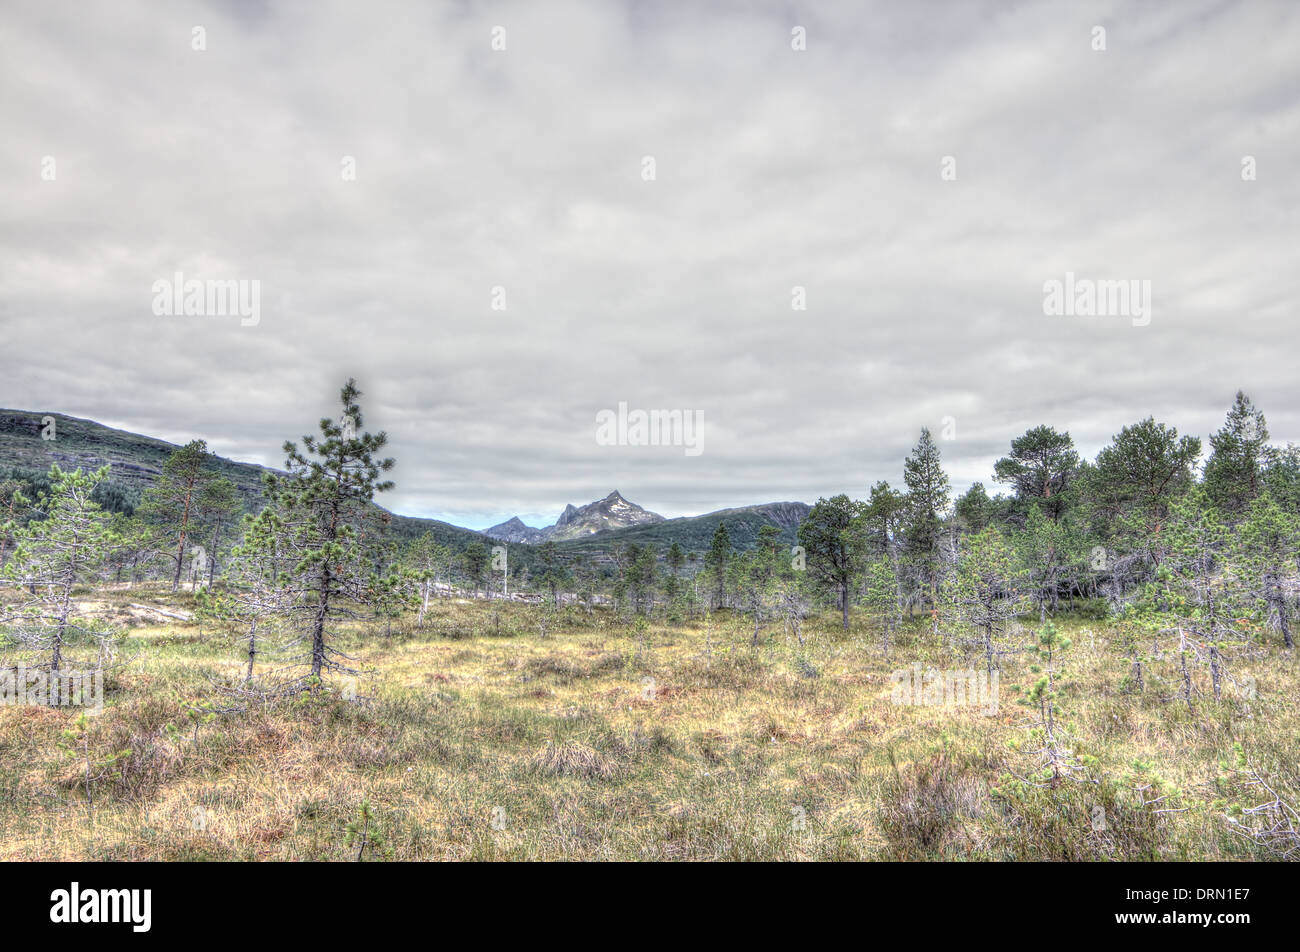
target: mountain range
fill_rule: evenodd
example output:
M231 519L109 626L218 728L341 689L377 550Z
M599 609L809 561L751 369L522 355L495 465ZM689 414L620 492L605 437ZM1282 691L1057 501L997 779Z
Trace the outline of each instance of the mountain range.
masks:
M802 502L780 502L722 510L698 516L668 519L631 502L616 490L601 499L578 507L569 503L553 525L543 528L528 527L517 516L481 532L433 519L397 515L377 507L389 519L393 534L404 541L429 531L438 543L460 549L475 541L488 545L499 542L534 545L551 539L567 554L588 556L603 562L612 546L628 542L666 547L676 541L685 551L704 551L719 523L725 521L733 544L740 551L751 547L762 525L776 525L783 539L793 544L798 527L811 508ZM176 444L59 413L0 409L0 475L46 473L53 462L65 469L111 467L110 478L129 500L138 501L140 494L155 482ZM214 455L214 469L234 482L250 511L260 502L263 474L275 470Z
M603 499L578 507L568 504L556 523L548 527L540 529L527 526L517 517L483 531L486 536L506 542L535 544L548 540L563 541L610 530L665 522L665 518L626 500L616 489Z

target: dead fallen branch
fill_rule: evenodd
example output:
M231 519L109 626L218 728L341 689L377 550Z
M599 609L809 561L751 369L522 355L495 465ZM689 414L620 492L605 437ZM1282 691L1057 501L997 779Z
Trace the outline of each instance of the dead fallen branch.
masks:
M153 612L166 617L185 622L193 622L193 617L192 613L171 611L151 606L135 603L128 603L128 607L139 610Z

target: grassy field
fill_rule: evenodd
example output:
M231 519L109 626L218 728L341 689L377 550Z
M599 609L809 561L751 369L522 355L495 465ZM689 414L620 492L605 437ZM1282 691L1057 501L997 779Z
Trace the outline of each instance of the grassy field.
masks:
M1037 678L1027 655L1004 658L997 714L976 707L904 706L892 703L890 673L917 662L943 669L965 665L966 656L938 642L919 618L884 655L879 634L860 618L846 636L830 615L807 624L804 649L777 627L751 645L752 625L725 613L682 626L631 623L574 609L548 618L538 606L447 600L434 605L424 628L359 622L339 642L365 672L352 691L337 677L322 694L264 703L235 700L215 687L239 673L239 648L229 633L129 610L128 602L192 608L189 597L139 589L83 595L127 628L117 657L133 660L110 677L104 711L79 723L76 709L0 707L0 859L185 860L763 860L1266 859L1271 855L1229 829L1230 806L1263 799L1232 773L1235 743L1280 793L1295 794L1300 722L1296 659L1277 649L1263 649L1233 669L1256 679L1257 698L1230 691L1216 702L1202 677L1190 706L1154 677L1141 695L1132 690L1106 622L1058 618L1074 645L1058 663L1059 723L1078 771L1056 784L1033 785L1038 711L1015 701ZM190 716L201 706L244 708L206 720Z

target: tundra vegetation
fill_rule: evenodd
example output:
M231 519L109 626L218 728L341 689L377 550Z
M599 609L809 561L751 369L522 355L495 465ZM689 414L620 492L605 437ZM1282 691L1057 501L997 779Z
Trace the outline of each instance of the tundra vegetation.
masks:
M365 432L358 388L350 380L341 392L341 415L285 449L286 465L247 507L199 440L181 448L138 500L108 491L110 472L0 472L0 843L1 859L295 859L361 861L432 859L1295 859L1300 856L1300 695L1293 629L1300 602L1300 451L1270 442L1264 415L1239 393L1202 466L1202 443L1150 418L1122 428L1093 461L1081 459L1069 434L1040 425L1013 439L993 470L999 493L978 483L954 499L936 441L925 430L901 469L902 484L818 500L792 540L770 525L738 537L720 522L706 548L629 543L577 554L552 542L508 547L401 537L374 498L391 487L385 435ZM19 697L31 672L56 679L72 669L103 674L102 712ZM944 684L996 685L996 703L963 704ZM905 704L893 692L899 670L920 672Z

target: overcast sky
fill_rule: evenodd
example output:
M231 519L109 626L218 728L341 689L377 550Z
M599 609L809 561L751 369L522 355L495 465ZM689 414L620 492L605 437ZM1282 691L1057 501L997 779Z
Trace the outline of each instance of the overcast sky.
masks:
M76 415L181 443L199 436L221 455L279 466L280 445L337 412L337 389L352 375L365 392L366 428L388 431L398 489L379 500L394 510L482 528L517 513L536 526L612 490L667 516L844 492L863 497L876 479L900 483L902 461L924 425L935 431L956 489L984 479L1013 436L1040 422L1068 430L1089 458L1123 426L1149 414L1202 438L1219 425L1238 387L1265 411L1275 441L1300 440L1296 291L1300 285L1300 3L988 3L98 3L2 1L0 17L0 406ZM1151 321L1044 314L1044 281L1076 277L1151 281ZM260 281L260 319L155 315L153 285L180 271L187 279ZM704 450L598 444L596 414L619 406L702 412ZM794 287L805 288L807 311L791 309ZM1243 180L1243 157L1254 156L1255 181ZM505 310L492 310L494 287L505 288Z

